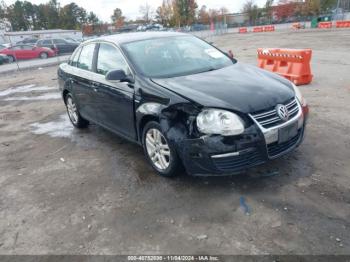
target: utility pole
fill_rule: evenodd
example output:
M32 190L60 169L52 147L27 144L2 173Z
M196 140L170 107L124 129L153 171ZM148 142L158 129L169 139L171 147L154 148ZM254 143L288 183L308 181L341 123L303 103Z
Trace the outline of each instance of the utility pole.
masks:
M339 13L340 9L339 11L340 4L340 0L337 0L336 15L336 19L334 20L338 20L339 18Z

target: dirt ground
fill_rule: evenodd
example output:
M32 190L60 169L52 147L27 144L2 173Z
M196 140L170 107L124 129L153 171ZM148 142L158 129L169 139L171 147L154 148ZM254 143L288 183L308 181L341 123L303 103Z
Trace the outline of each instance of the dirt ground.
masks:
M147 163L140 148L95 125L83 131L73 130L65 114L65 108L57 90L56 67L37 69L9 75L0 75L0 254L235 254L350 254L350 43L350 30L318 30L299 32L280 32L240 35L232 34L214 38L215 44L225 50L231 49L239 61L256 65L256 51L257 47L312 48L313 52L312 66L314 77L313 84L300 87L312 108L305 142L292 153L282 158L238 176L201 178L183 175L173 179L162 178L156 175ZM248 215L241 206L243 201L248 206Z

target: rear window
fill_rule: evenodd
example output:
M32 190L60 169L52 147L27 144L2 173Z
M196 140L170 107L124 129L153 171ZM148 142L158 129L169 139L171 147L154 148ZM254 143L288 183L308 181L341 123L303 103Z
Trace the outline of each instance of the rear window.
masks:
M24 50L32 50L33 48L33 46L27 45L23 45L22 48Z
M92 64L95 47L95 44L90 44L83 46L80 55L78 63L78 68L91 71L92 69Z
M51 45L52 44L51 40L43 40L41 44L46 45Z
M77 67L79 56L82 48L78 48L72 55L69 60L69 64L72 66Z
M14 46L9 49L13 50L21 50L21 46Z
M67 44L65 43L67 42L62 39L55 39L52 41L56 44Z

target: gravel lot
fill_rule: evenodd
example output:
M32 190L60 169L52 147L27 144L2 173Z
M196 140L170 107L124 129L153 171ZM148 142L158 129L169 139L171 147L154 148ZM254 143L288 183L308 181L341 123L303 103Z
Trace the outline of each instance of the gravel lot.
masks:
M73 130L65 114L65 107L57 92L56 66L1 76L0 91L0 254L201 254L205 253L222 254L350 254L350 51L350 30L307 30L300 32L279 32L241 35L233 34L212 38L216 45L226 50L231 49L239 61L256 65L256 51L257 47L312 48L314 52L312 63L314 78L313 84L300 87L312 108L305 142L292 153L282 158L238 176L228 177L196 178L184 175L171 179L158 177L147 164L141 148L122 139L94 125L83 131ZM245 213L240 204L243 199L249 209L249 214Z

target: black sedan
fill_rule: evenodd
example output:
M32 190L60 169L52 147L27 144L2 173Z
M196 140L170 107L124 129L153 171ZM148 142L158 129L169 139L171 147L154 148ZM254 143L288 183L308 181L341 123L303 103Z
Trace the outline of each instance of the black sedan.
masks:
M308 106L297 87L289 81L279 76L255 67L240 63L206 42L190 35L178 33L149 32L110 36L83 42L72 55L68 63L61 64L58 71L60 89L72 124L78 128L86 128L91 121L129 140L143 146L146 157L155 170L162 176L174 176L182 167L191 175L216 175L237 173L283 155L297 147L303 139L308 110Z
M76 43L59 38L54 38L52 39L46 39L38 40L36 44L36 46L40 47L44 47L49 48L53 50L58 54L71 53L79 46L79 43Z

